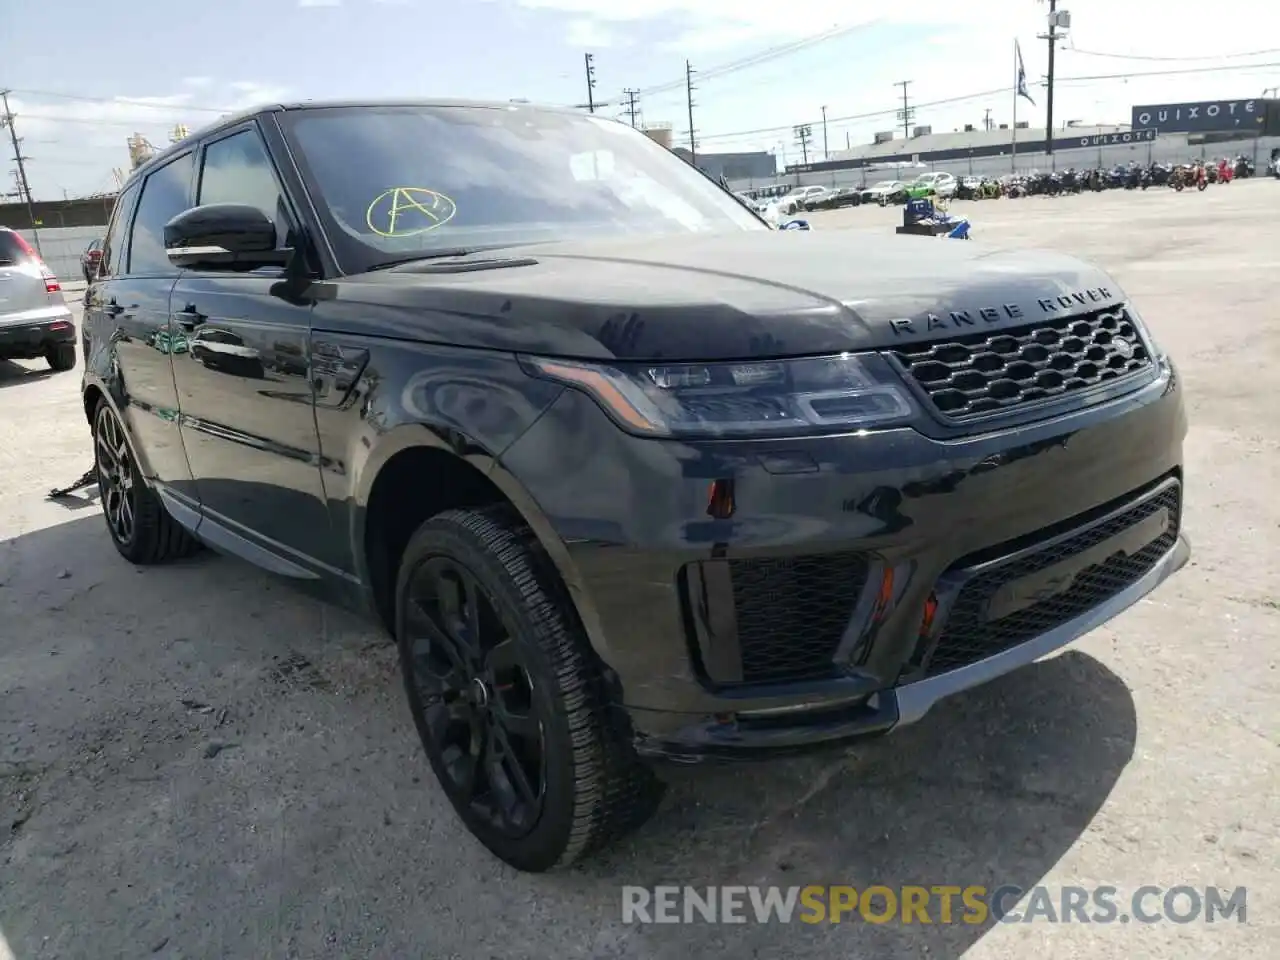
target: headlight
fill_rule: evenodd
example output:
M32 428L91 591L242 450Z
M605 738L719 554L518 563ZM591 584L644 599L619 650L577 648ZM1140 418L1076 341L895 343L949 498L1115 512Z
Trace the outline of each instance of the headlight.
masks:
M882 358L874 354L843 354L829 357L753 362L660 364L656 363L596 364L546 358L523 358L527 371L588 392L622 428L634 433L662 437L706 438L791 435L843 431L902 424L916 416L916 408L904 386Z

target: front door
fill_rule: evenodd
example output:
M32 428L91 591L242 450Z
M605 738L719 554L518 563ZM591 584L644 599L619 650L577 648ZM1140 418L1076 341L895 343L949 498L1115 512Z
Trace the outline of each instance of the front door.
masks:
M187 271L172 291L172 325L183 346L172 353L174 378L182 415L182 437L206 522L211 519L254 548L267 550L311 570L328 567L333 551L329 514L321 479L312 392L308 374L310 305L293 303L271 292L280 286L280 270L266 269L244 274L227 271ZM255 205L277 221L283 243L292 217L258 130L251 123L206 146L202 155L197 204L231 202Z

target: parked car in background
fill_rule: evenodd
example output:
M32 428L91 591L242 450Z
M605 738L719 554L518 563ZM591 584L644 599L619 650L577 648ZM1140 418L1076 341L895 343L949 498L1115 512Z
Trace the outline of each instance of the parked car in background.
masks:
M860 205L862 201L861 190L857 187L840 187L829 191L824 195L806 201L806 210L830 210L850 206Z
M76 361L75 328L71 310L65 301L59 280L20 234L8 228L0 227L0 360L45 358L52 369L60 371L73 369Z
M82 273L86 282L91 282L98 273L98 267L101 260L103 238L95 238L82 253L81 260Z
M907 193L909 198L937 197L943 199L949 199L956 194L958 183L954 175L950 173L941 171L923 174L907 185Z
M861 203L878 203L882 205L890 203L903 203L907 198L906 184L899 180L887 180L878 182L861 191Z
M777 209L782 216L789 216L806 209L806 204L823 196L829 188L822 186L806 186L795 188L777 201Z

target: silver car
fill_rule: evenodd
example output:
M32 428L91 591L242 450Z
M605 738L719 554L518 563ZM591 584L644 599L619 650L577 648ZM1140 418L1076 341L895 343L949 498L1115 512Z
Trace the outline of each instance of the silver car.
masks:
M76 332L72 312L65 301L60 282L20 234L8 228L0 227L0 360L45 358L54 370L71 370L76 364Z

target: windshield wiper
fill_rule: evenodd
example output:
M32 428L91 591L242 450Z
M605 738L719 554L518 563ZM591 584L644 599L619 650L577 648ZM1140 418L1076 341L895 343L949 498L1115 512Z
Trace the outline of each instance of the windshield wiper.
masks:
M386 269L406 264L430 260L467 256L479 252L487 248L477 247L457 247L420 253L415 255L383 262L370 266L367 270L372 271Z

